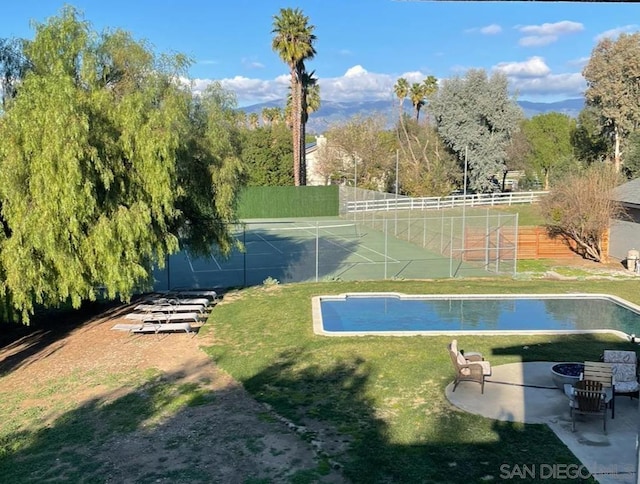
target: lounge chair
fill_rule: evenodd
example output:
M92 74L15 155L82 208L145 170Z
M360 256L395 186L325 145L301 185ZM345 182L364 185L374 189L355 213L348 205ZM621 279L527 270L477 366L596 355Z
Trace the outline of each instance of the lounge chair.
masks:
M196 312L203 313L205 306L198 304L178 304L162 303L160 304L141 304L134 307L134 311L149 312L154 313L158 312L165 313Z
M595 381L601 383L606 395L605 402L611 409L611 418L615 419L615 394L613 390L614 384L613 371L611 363L586 361L584 363L584 370L580 378L582 380Z
M146 322L168 323L179 322L186 322L190 321L197 322L199 321L199 313L191 312L186 312L184 313L130 313L124 316L125 319Z
M576 414L602 416L603 420L603 429L606 434L606 419L607 413L606 394L602 387L602 383L588 380L579 380L574 387L574 397L570 401L570 411L572 419L572 431L575 431L575 426Z
M131 333L152 333L157 334L163 332L179 332L183 331L190 334L193 330L189 322L178 322L176 323L145 323L138 327L130 330Z
M489 362L484 360L480 353L467 353L463 354L457 347L457 340L453 340L448 346L450 357L456 373L454 383L453 392L461 381L473 381L481 384L481 392L483 395L485 378L491 375L491 366Z
M613 375L613 387L614 395L625 395L631 398L638 398L640 390L640 385L638 381L638 359L635 351L604 350L603 361L611 364Z
M154 297L145 300L144 303L147 304L161 304L184 305L192 305L192 304L205 306L205 308L209 306L211 302L209 298L162 298Z

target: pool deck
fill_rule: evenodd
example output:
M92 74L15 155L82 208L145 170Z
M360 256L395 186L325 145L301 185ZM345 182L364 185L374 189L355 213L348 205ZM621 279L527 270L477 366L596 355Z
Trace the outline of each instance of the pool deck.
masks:
M610 409L607 416L607 433L603 433L602 418L578 416L576 423L576 431L572 432L568 401L564 393L555 387L551 377L550 369L554 362L530 362L501 365L492 368L492 376L485 381L484 394L480 394L480 385L473 382L460 382L454 393L452 383L446 387L446 396L453 405L462 410L496 420L548 425L601 484L636 484L636 440L638 433L639 400L618 395L615 406L615 419L611 419ZM526 462L507 463L512 466L530 464Z

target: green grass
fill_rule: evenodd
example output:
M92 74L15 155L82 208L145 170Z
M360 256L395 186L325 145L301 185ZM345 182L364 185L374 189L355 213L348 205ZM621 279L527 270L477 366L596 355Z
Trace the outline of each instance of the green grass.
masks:
M242 383L254 397L273 406L276 411L300 425L313 419L324 428L335 430L348 442L347 450L329 456L344 465L345 474L355 482L478 482L485 479L498 479L501 465L578 463L575 457L547 426L494 421L459 411L448 404L443 391L452 378L452 368L445 348L451 337L320 337L312 333L310 301L313 295L360 291L395 291L409 293L552 293L589 292L614 294L640 304L636 281L517 281L497 278L478 280L343 282L289 285L272 288L252 288L238 292L231 303L218 304L203 332L215 331L216 344L205 349L213 360ZM630 349L629 343L608 335L542 336L463 336L458 339L462 348L484 352L494 365L520 361L597 359L605 348Z

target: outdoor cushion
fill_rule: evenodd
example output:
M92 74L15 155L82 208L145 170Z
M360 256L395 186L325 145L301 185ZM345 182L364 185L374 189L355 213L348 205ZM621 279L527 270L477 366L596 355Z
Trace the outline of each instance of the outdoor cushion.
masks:
M634 351L612 350L605 350L603 359L605 362L616 363L626 363L636 365L637 363L637 356Z
M614 377L614 380L617 391L622 383L633 382L637 384L636 369L636 365L631 363L612 363L612 369Z

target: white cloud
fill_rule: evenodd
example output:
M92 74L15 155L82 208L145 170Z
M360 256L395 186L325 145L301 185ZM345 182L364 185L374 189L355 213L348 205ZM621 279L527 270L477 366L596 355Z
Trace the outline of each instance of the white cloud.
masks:
M577 66L581 68L585 66L589 62L590 58L591 57L581 57L581 58L570 60L568 61L568 65L575 66Z
M583 77L580 73L565 73L563 74L552 74L537 78L509 78L510 87L512 91L517 92L519 98L553 98L557 99L568 98L574 98L582 96L586 88L586 83Z
M586 86L581 73L553 74L543 58L535 56L521 62L503 62L496 65L491 69L504 72L509 81L510 90L518 93L519 97L526 99L552 97L558 98L577 97L581 96ZM403 77L411 83L423 81L429 74L421 71L410 71L398 74L377 73L368 71L361 65L356 65L346 70L342 76L319 78L322 99L332 101L394 100L393 87L398 78ZM238 76L219 80L223 87L235 92L240 107L264 102L281 100L286 97L290 79L289 74L284 74L268 80ZM205 79L191 80L194 91L201 92L213 80ZM455 75L463 75L470 68L460 66L458 71L450 71Z
M532 25L516 26L516 29L526 35L519 40L519 45L526 47L537 47L551 44L555 42L563 35L579 32L585 29L583 24L566 20L554 23L545 23L538 25Z
M596 42L600 42L602 40L606 38L614 39L618 37L621 33L632 33L638 30L638 26L632 24L630 25L623 26L608 30L597 35L594 39Z
M583 24L570 21L561 21L554 23L546 23L539 25L529 25L517 27L520 32L527 34L538 36L555 36L578 32L584 30Z
M494 35L498 34L502 32L502 27L497 24L492 24L482 27L478 27L467 29L466 28L465 33L474 33L478 32L484 35Z
M509 77L509 76L525 78L534 77L540 77L549 75L551 71L542 57L534 56L523 62L502 62L493 67L493 69L502 72Z
M480 33L487 35L494 35L498 34L502 32L502 29L500 25L494 24L493 24L480 28Z
M552 43L558 40L558 36L549 35L544 36L526 36L521 38L518 42L519 45L525 47L535 47L544 46Z
M243 66L249 69L261 69L265 67L264 64L254 60L246 58L241 58L241 62Z

